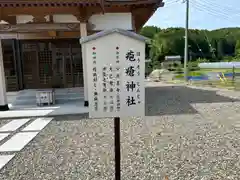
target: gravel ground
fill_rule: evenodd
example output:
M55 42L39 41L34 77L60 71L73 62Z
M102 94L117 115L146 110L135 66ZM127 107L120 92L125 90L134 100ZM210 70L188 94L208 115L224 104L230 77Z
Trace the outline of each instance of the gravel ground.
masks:
M8 123L9 122L11 121L9 120L0 120L0 127Z
M166 86L162 87L151 87L146 90L146 113L147 117L143 119L138 118L126 119L122 119L121 123L122 159L122 180L162 180L166 176L171 180L238 180L240 176L240 103L237 98L232 99L226 96L235 97L239 97L239 93L208 91L183 87L183 86ZM51 122L30 144L26 146L22 152L18 153L14 159L0 171L0 180L24 180L28 179L35 180L110 180L114 179L114 159L113 136L113 120L109 119L81 119L78 117L61 117Z

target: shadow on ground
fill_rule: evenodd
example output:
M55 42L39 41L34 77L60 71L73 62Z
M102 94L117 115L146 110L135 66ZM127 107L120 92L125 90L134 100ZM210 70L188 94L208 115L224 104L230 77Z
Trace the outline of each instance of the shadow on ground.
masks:
M65 115L55 116L54 119L56 121L68 121L66 120L71 121L79 121L80 118L81 120L84 119L89 119L89 115L88 113L84 113L82 114L78 115L80 114L72 115Z
M180 86L168 86L166 87L152 87L146 88L146 106L145 110L146 116L172 115L183 114L194 114L199 113L189 104L194 103L210 103L233 102L238 101L240 100L233 99L216 94L216 91L212 91L206 90L196 89Z

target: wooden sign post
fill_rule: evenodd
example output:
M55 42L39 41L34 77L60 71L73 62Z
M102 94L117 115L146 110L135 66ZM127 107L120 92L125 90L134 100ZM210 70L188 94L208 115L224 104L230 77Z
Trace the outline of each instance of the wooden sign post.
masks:
M114 118L115 154L115 179L120 180L121 176L121 172L120 163L121 159L120 146L120 118L133 117L141 117L145 116L145 44L146 38L133 32L117 29L113 29L111 30L103 31L90 36L84 37L80 41L86 54L86 60L88 83L89 113L89 118L107 118L111 117Z

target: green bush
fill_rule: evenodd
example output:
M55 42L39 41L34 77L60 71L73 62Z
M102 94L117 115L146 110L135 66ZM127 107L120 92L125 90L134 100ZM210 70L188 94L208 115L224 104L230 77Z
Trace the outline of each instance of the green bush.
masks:
M168 70L170 71L174 71L175 69L173 65L174 64L168 64Z
M188 71L197 71L201 69L198 67L192 67L188 69L190 70Z
M204 74L200 72L192 71L193 72L189 72L189 76L200 76L204 75Z
M201 69L197 66L189 66L188 69L190 71L197 71Z
M183 69L181 67L177 67L176 69L176 73L181 74L183 73Z
M180 79L184 78L184 74L178 74L173 78Z
M176 68L179 66L177 63L173 63L173 67Z
M209 62L211 61L205 58L198 58L196 62L199 63Z
M188 70L191 71L195 71L200 70L199 66L197 65L200 64L196 61L192 62L189 62L188 65Z

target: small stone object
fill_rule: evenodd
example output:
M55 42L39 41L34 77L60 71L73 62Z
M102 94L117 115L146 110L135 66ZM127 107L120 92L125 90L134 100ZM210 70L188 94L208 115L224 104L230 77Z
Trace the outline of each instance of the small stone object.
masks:
M50 90L38 90L36 93L36 101L38 106L41 106L45 104L49 105L51 104L55 104L55 94L53 89L48 89Z

